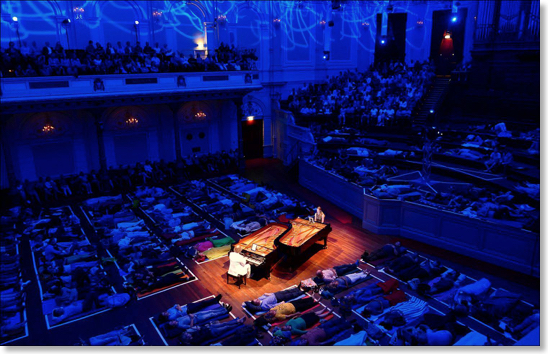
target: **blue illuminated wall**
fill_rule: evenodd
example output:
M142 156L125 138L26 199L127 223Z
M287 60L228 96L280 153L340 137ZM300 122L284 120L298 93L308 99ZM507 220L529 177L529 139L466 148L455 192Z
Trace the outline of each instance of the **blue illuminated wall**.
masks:
M2 22L1 35L1 45L5 48L10 40L17 42L16 25L10 20L14 16L18 17L18 29L21 40L30 44L34 40L41 49L47 40L52 46L58 41L66 48L85 48L89 40L113 43L130 41L134 43L137 37L141 42L167 44L187 54L193 53L195 49L215 48L221 42L245 48L256 48L260 56L259 69L274 70L272 80L297 81L324 78L326 74L346 68L367 68L373 59L375 45L376 15L387 11L388 1L344 1L342 7L328 15L331 10L331 1L80 1L1 1ZM450 8L451 1L392 1L393 12L407 12L406 60L423 60L429 57L431 34L432 11ZM468 7L467 36L465 47L465 60L469 60L477 1L461 1L461 7ZM322 61L328 29L330 33L331 60L327 63ZM60 24L66 17L72 21L68 34ZM334 27L328 28L328 16L332 16ZM303 70L305 68L321 70L321 74ZM275 72L283 67L285 74Z
M18 37L29 45L34 41L40 50L47 40L53 47L58 40L64 48L85 48L90 40L104 44L130 41L133 46L135 41L165 44L188 55L197 50L214 50L221 42L241 48L256 48L259 58L257 65L260 81L265 88L245 97L261 107L263 122L264 156L269 157L284 153L279 148L282 137L275 126L274 109L279 96L286 97L293 87L302 86L302 82L321 81L344 70L366 70L373 61L377 29L376 15L387 12L390 3L394 13L407 13L406 40L406 61L427 59L430 54L433 11L450 10L452 1L343 1L341 9L333 10L331 1L88 1L78 0L21 1L1 0L1 45L4 49L10 41L18 42ZM11 155L17 164L17 177L34 179L42 173L33 156L46 143L72 143L71 155L62 157L73 161L73 173L98 168L96 136L88 114L79 111L77 118L72 115L59 120L73 123L63 135L50 140L40 137L17 135L35 118L31 115L17 116L13 119L18 125L11 127L17 134L10 134ZM215 111L227 115L223 119L212 113L222 123L192 127L180 134L183 138L201 129L208 129L210 151L237 147L235 109L232 103ZM163 126L154 123L135 137L148 146L144 159L155 160L159 158L174 159L172 126ZM116 146L125 146L125 132L114 131L105 135L108 164L117 164L121 160L134 158L122 151L116 156ZM464 60L469 60L478 1L460 1L460 6L468 9L464 49ZM143 113L143 117L160 113L155 119L160 122L171 119L170 113L153 112ZM70 151L61 145L52 146L58 153ZM61 24L67 17L72 23L66 31ZM321 59L326 48L331 52L329 61ZM0 186L6 186L6 176L4 172L0 176ZM15 15L17 23L12 20Z

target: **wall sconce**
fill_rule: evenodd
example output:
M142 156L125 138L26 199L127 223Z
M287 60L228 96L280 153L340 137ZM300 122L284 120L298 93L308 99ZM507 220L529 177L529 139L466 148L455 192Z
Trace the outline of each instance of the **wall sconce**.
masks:
M223 14L217 17L217 21L220 25L224 25L226 22L227 16Z
M371 24L370 23L366 21L364 21L363 23L362 21L362 26L367 27Z
M84 15L85 9L81 7L75 7L73 8L74 18L77 20L82 20Z
M281 19L277 18L276 17L273 21L274 26L277 28L279 28L281 23Z
M41 131L45 134L50 134L54 132L55 132L56 128L53 125L49 117L47 117L44 125Z
M162 11L154 10L152 14L153 18L156 22L160 22L163 16L163 12Z
M326 23L326 21L324 20L322 20L318 23L323 27L325 27Z
M422 26L424 25L424 21L423 19L419 19L418 21L417 19L417 26Z
M125 120L126 125L132 127L133 127L137 126L139 122L138 118L132 116L130 112L128 110L125 115L126 119Z
M204 112L200 111L195 114L195 118L200 119L205 119L207 115Z

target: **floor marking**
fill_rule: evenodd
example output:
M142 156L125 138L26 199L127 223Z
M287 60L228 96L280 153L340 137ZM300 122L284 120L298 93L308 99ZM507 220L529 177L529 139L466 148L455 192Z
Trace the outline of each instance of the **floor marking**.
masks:
M149 319L156 331L160 337L165 346L170 346L164 338L159 329L155 323L153 319L154 319L154 317L150 317Z

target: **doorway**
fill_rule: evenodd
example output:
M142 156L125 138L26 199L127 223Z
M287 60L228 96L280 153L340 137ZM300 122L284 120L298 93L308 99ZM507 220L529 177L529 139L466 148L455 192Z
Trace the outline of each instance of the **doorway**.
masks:
M394 61L405 62L406 39L407 13L388 13L387 32L387 36L382 36L382 14L377 14L377 29L375 47L375 56L374 58L375 64Z
M433 11L433 20L431 42L430 58L436 65L436 74L441 75L449 75L463 59L464 41L465 28L467 13L467 8L459 8L458 12L454 13L450 10Z
M251 120L242 121L243 152L245 159L263 158L263 119L255 119L250 121Z

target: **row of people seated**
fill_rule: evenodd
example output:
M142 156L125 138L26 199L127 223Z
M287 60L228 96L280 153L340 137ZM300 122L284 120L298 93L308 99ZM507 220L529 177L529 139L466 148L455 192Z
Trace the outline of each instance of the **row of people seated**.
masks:
M161 48L158 42L152 47L147 41L143 48L138 40L134 46L128 41L124 47L119 40L115 46L108 42L105 47L98 42L94 44L91 39L85 49L74 49L66 51L58 41L53 48L47 41L41 51L34 40L29 47L26 41L20 42L20 48L13 42L9 42L7 50L2 47L0 59L2 66L2 77L62 76L69 75L73 76L98 74L102 75L110 74L145 73L192 71L245 70L256 70L255 60L259 60L254 49L236 49L223 46L203 59L199 53L189 55L187 59L181 51L171 49L166 43Z
M91 216L90 218L102 243L111 253L120 270L120 274L126 279L126 286L134 289L138 297L149 295L165 288L184 283L194 279L194 277L180 261L170 253L169 248L148 228L143 219L136 215L134 209L137 203L132 204L124 203L121 195L114 197L107 197L93 198L84 202L84 209Z
M29 237L38 279L42 292L42 297L44 312L50 323L55 324L71 318L98 311L106 307L103 301L115 292L111 284L98 256L96 247L89 242L80 225L80 221L68 206L61 208L42 211L39 219L31 220L23 233Z
M0 343L10 342L24 336L27 328L26 319L26 292L25 288L31 281L23 281L19 248L21 237L20 230L16 226L24 216L24 211L19 206L10 210L4 215L2 215L0 223L0 232L2 235L0 242Z
M97 171L92 170L88 173L81 172L77 175L66 176L62 175L54 178L50 176L39 177L37 181L18 181L10 189L9 193L12 205L25 205L38 206L49 205L69 200L74 197L78 197L128 191L137 186L146 185L154 185L172 183L183 178L190 179L198 176L215 174L232 171L237 167L237 150L223 151L201 155L195 154L187 156L177 161L167 162L163 160L150 162L137 163L133 166L129 165L120 165L116 168L111 166L106 170L102 169Z
M287 101L290 109L295 113L300 113L304 115L329 114L339 118L337 123L341 126L350 125L358 127L371 126L386 126L401 123L404 119L408 120L415 106L426 92L434 77L433 68L426 63L410 68L404 63L399 63L392 62L390 70L372 66L368 71L362 72L348 70L328 79L327 83L320 85L305 84L297 92L294 88Z

